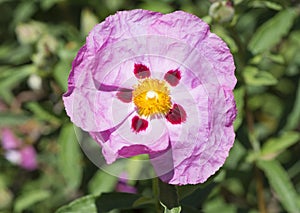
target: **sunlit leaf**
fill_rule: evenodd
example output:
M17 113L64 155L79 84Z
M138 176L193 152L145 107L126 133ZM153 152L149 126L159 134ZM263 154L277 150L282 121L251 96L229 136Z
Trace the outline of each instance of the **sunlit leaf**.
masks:
M89 183L88 188L89 186L89 192L93 194L94 195L99 195L104 192L108 192L113 191L118 180L118 178L107 173L101 170L99 170L94 176Z
M41 120L44 121L48 122L56 126L58 126L60 123L61 122L60 119L55 116L42 107L39 103L35 102L30 102L26 104L26 106L29 110L33 112L36 118Z
M1 77L0 80L0 96L4 97L5 101L10 102L12 98L11 96L7 96L7 93L20 83L23 80L32 73L35 72L35 67L31 65L27 65L16 68L10 68L7 70L2 71L5 72Z
M285 132L279 137L269 139L263 146L261 150L261 151L262 158L271 158L275 157L278 153L282 152L286 149L294 144L300 140L300 133L298 132Z
M83 36L87 36L90 31L95 25L99 22L97 16L94 14L88 9L83 9L81 15L81 32Z
M76 137L73 125L71 124L66 124L62 129L59 136L58 141L59 146L60 144L59 157L59 168L61 173L65 179L68 188L75 189L78 187L81 181L82 176L81 155L79 144Z
M36 189L38 190L30 191L24 193L17 198L15 202L14 207L15 212L21 212L31 206L50 197L51 195L51 194L48 190Z
M288 33L292 26L295 18L297 17L297 14L294 8L289 8L279 12L279 13L259 27L251 39L248 46L249 50L254 54L260 53L269 50L281 40L283 36L284 36Z
M144 3L141 4L140 7L141 8L145 9L159 12L163 13L167 13L172 11L172 7L167 3L162 1L144 0Z
M164 208L164 213L180 213L181 211L181 206L175 207L171 209L168 209L162 202L161 204Z
M233 205L228 203L228 204L221 198L217 198L212 200L211 201L206 203L203 209L203 212L208 213L213 213L220 212L220 209L222 213L232 213L236 212L236 209L237 207Z
M257 8L269 8L275 10L281 10L282 8L283 7L279 4L271 1L254 0L256 1L252 1L250 4L250 6Z
M248 85L255 86L268 86L277 84L278 81L277 80L272 74L266 71L262 71L257 69L256 67L251 67L249 66L244 69L243 73L245 81Z
M97 209L95 204L95 200L94 196L90 195L83 197L76 200L67 205L62 207L58 209L55 213L84 213L82 212L91 213L97 213Z
M240 87L240 88L234 90L234 95L236 103L237 111L238 112L237 115L236 120L234 122L234 129L237 130L241 124L243 120L244 114L243 110L244 106L244 99L245 91L244 87Z
M300 212L300 208L297 204L297 193L293 186L287 173L283 167L281 166L279 162L275 160L269 161L264 161L262 160L257 163L258 167L263 170L267 177L271 186L275 191L281 203L287 212L291 213Z

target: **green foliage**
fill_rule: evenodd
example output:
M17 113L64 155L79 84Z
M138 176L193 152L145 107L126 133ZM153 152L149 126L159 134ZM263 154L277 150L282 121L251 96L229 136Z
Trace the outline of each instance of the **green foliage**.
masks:
M286 211L291 213L298 212L300 211L300 206L298 205L297 198L297 193L292 184L286 172L279 162L275 160L271 161L260 161L258 162L258 166L264 171L268 179L271 186L275 191L279 198Z
M271 0L233 0L233 8L229 8L230 16L217 10L208 11L214 1L146 0L135 1L115 0L21 0L0 0L1 21L0 25L0 128L10 128L24 145L34 147L37 153L38 169L31 171L25 170L7 160L5 150L0 145L0 212L43 212L47 213L106 212L114 213L125 212L171 212L196 213L200 212L213 213L222 211L230 213L245 212L300 212L300 163L299 159L300 141L300 24L299 20L300 8L299 1ZM226 42L234 56L238 83L234 92L238 113L234 126L236 133L236 141L223 167L204 184L181 186L173 186L149 180L136 180L144 172L139 160L145 160L149 156L139 156L125 166L117 163L107 167L107 172L100 170L84 156L77 139L77 129L71 123L65 112L61 97L67 89L67 81L73 60L91 28L108 16L119 10L141 8L167 13L176 10L184 10L198 16L210 24L211 30ZM130 180L125 183L136 188L138 194L133 194L117 192L121 180L111 174L118 174L125 169ZM216 4L226 7L226 2Z
M64 126L63 126L60 133L58 140L58 145L59 143L60 149L58 154L59 160L59 168L65 180L67 188L74 189L78 188L79 185L81 181L82 172L81 159L81 155L80 151L79 144L76 137L73 125L72 124L68 124Z
M79 213L86 212L93 213L97 213L97 209L95 203L95 199L92 195L88 195L88 196L83 197L74 201L67 205L62 207L55 212L56 213Z
M289 31L293 25L293 20L297 17L297 13L294 8L289 8L279 12L278 14L258 28L256 32L250 41L248 47L252 52L254 54L260 53L269 50L281 40Z

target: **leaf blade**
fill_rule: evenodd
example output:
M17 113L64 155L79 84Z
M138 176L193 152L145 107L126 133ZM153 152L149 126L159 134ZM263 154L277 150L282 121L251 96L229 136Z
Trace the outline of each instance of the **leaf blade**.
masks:
M253 54L257 54L266 51L270 49L280 41L282 37L286 35L292 26L295 18L297 17L297 14L295 10L296 9L290 8L283 10L277 14L271 19L266 22L258 28L256 32L251 39L249 43L248 48Z
M258 167L263 170L268 179L271 186L275 191L277 194L280 201L287 212L293 213L298 212L300 211L300 207L298 206L297 205L297 194L286 172L279 162L275 160L269 161L265 161L261 160L257 162Z

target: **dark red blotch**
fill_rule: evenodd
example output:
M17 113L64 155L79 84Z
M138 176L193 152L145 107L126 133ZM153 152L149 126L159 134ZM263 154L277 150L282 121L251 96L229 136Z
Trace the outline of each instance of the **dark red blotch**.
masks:
M146 129L148 126L148 121L137 116L135 116L132 118L132 122L131 126L133 130L137 133L141 131L146 130Z
M175 70L171 70L166 73L164 77L165 80L172 86L176 86L179 82L181 78L181 74L179 70L177 69Z
M123 102L128 103L130 103L132 100L132 90L128 89L120 89L116 94L117 98Z
M170 123L175 124L179 124L186 121L186 117L187 117L186 113L182 106L177 104L174 104L173 107L166 116L166 118Z
M145 78L150 77L151 74L149 68L146 66L142 64L135 64L134 67L134 76L135 74L136 78L141 79Z

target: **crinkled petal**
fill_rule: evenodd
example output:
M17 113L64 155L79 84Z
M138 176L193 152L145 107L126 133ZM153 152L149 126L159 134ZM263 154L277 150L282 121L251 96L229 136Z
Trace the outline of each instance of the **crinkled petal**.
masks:
M155 22L151 25L151 29L150 33L162 35L177 39L188 46L194 50L189 52L192 54L186 54L184 60L178 60L193 69L194 71L196 67L190 66L189 61L195 59L192 53L194 51L196 51L198 55L201 55L210 64L213 69L206 72L214 72L217 78L220 85L233 89L236 83L236 79L234 75L235 67L232 54L231 54L229 49L225 42L224 42L217 36L209 31L209 27L206 23L201 20L196 16L182 11L178 11L162 16L155 20Z
M220 168L224 163L229 151L233 144L235 136L232 124L236 114L236 109L232 92L221 87L213 94L208 95L208 89L202 85L189 92L193 98L178 94L179 100L184 101L183 106L187 113L187 121L182 125L167 125L169 130L172 154L159 156L160 161L169 162L173 167L172 176L167 179L162 177L163 180L171 184L181 185L186 184L195 184L204 182ZM160 170L161 165L152 161L156 171Z
M98 141L102 146L102 151L107 163L112 163L118 158L130 157L141 154L146 154L158 152L164 150L168 147L169 135L165 125L165 120L161 119L154 119L149 121L149 125L146 130L142 131L138 133L134 132L131 128L131 120L137 114L133 113L120 127L113 131L110 135L109 140L105 141L99 141L100 137L98 137Z
M86 131L95 131L97 132L106 130L111 128L119 124L129 113L133 111L133 105L123 102L117 98L117 92L104 92L96 90L83 90L75 88L71 96L64 98L64 103L71 121L81 128Z

